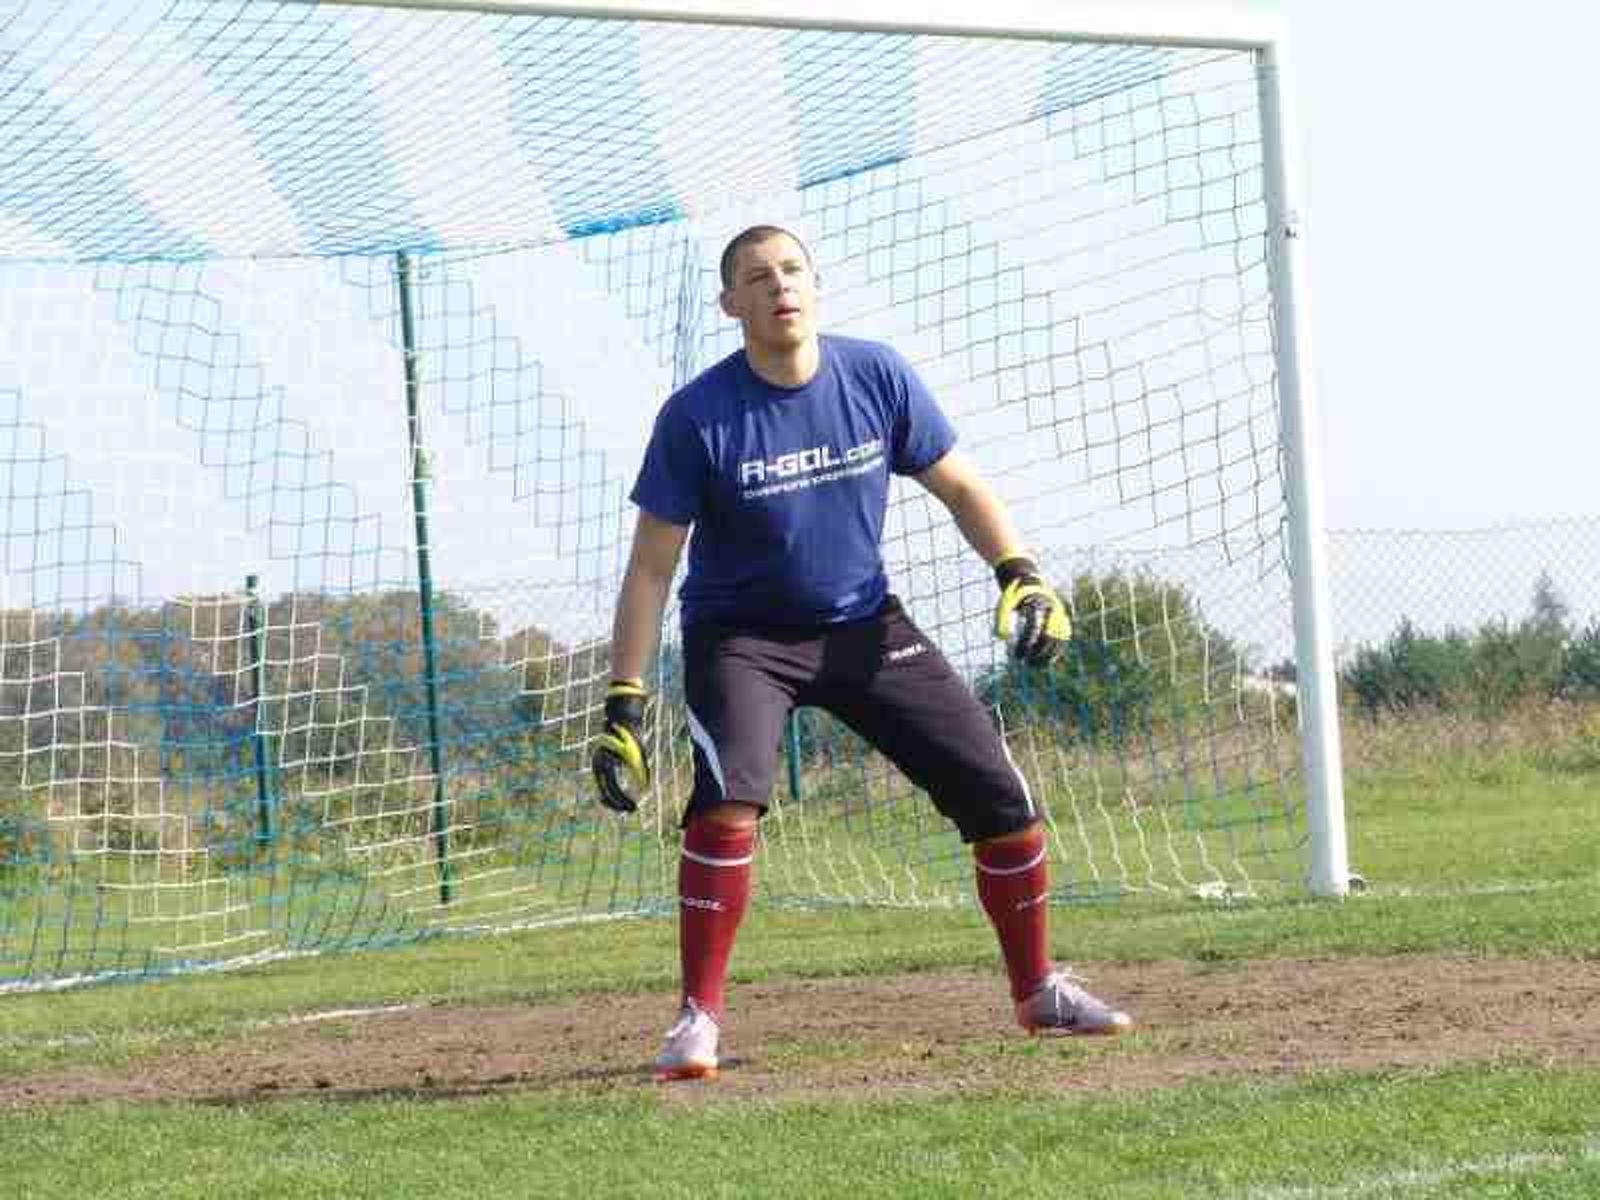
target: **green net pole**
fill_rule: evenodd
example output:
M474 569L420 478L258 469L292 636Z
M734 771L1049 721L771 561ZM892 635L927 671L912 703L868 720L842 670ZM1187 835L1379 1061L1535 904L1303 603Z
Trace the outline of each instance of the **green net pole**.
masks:
M412 266L408 255L398 251L396 258L409 438L412 466L412 493L417 553L419 598L429 759L435 782L431 822L439 873L441 905L451 903L452 885L449 856L448 817L444 783L438 704L436 652L428 526L427 488L429 475L418 406L419 387L412 292Z
M257 838L258 845L267 846L274 840L274 802L269 769L270 747L263 719L263 702L266 686L266 670L264 648L264 633L257 590L258 576L250 573L245 580L246 605L245 615L252 669L254 731L252 737L253 746L258 819Z
M799 711L789 713L787 725L787 759L789 786L792 799L798 802L801 798L800 764L801 760L801 738L799 720Z

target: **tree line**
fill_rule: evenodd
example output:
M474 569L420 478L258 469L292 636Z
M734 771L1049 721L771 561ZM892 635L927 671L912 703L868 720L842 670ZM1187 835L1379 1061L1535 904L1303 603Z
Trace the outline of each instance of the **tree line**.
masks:
M1584 703L1600 700L1600 617L1578 624L1546 571L1535 581L1529 613L1520 619L1497 618L1471 628L1448 627L1440 632L1427 632L1406 616L1382 643L1361 645L1337 673L1344 701L1369 718L1428 710L1455 711L1493 719L1531 701L1565 700Z
M431 738L416 592L395 590L357 595L287 594L260 606L262 633L252 638L242 596L144 606L113 602L84 613L0 611L4 629L0 682L0 826L19 820L18 786L50 777L49 749L123 743L139 747L141 776L222 784L249 796L258 731L268 731L274 764L313 764L328 786L358 777L361 754L384 744L415 748L420 760ZM1115 740L1183 726L1249 681L1294 681L1292 664L1256 670L1247 647L1206 620L1192 591L1147 572L1078 573L1062 589L1075 615L1075 634L1064 657L1045 672L1004 663L975 680L977 692L1009 729L1026 722L1073 740ZM489 787L536 790L543 769L569 769L603 685L605 646L576 656L537 627L502 633L491 615L448 591L435 596L437 722L448 773L477 773ZM1344 704L1371 718L1433 708L1495 716L1531 699L1600 700L1600 618L1578 625L1547 574L1537 580L1526 617L1428 633L1407 616L1382 643L1359 646L1338 668ZM1293 705L1288 688L1273 701Z
M141 606L113 601L82 613L0 610L0 844L7 826L39 819L18 801L27 792L43 803L50 779L113 779L112 790L132 779L160 779L194 789L190 809L210 808L226 792L245 809L254 801L257 750L267 754L276 790L294 791L315 775L324 789L380 770L372 752L389 747L414 749L419 771L427 771L431 727L416 592L396 590L356 595L286 594L260 606L253 635L244 597L232 596ZM536 627L502 634L493 617L449 592L434 596L436 720L446 770L489 777L536 770L574 741L565 723L583 720L593 689L567 659L569 651ZM73 804L125 807L99 789L78 789Z
M576 656L536 627L503 633L492 616L448 591L434 596L436 705L430 713L417 593L398 589L359 595L287 594L256 606L238 594L143 605L110 601L82 614L0 609L0 871L53 861L70 835L58 818L103 818L80 836L115 850L153 850L171 833L171 823L149 819L156 784L165 788L157 810L199 822L188 833L232 861L247 861L259 831L259 809L269 793L285 836L316 843L339 818L363 817L354 838L384 836L384 813L416 812L415 792L427 792L433 730L453 797L467 797L480 827L494 824L486 805L514 808L549 792L550 773L566 773L603 686L585 664L603 665L604 645Z

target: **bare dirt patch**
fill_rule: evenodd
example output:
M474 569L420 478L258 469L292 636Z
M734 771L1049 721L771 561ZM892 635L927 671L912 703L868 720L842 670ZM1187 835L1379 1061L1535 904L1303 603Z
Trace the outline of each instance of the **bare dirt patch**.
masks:
M558 1003L494 1008L443 1005L309 1019L258 1027L224 1044L179 1049L118 1069L71 1068L0 1080L0 1110L103 1100L239 1103L308 1096L348 1100L395 1097L452 1099L501 1093L650 1091L687 1104L727 1097L787 1098L942 1094L999 1087L1113 1090L1162 1087L1204 1077L1293 1075L1332 1069L1429 1068L1488 1061L1600 1067L1600 962L1411 958L1241 962L1210 967L1188 963L1100 965L1087 970L1093 990L1133 1012L1140 1030L1120 1039L1028 1039L1010 1024L1009 1004L998 976L952 972L766 983L733 988L726 1025L723 1076L715 1084L654 1085L646 1069L676 1002L667 995L592 995Z

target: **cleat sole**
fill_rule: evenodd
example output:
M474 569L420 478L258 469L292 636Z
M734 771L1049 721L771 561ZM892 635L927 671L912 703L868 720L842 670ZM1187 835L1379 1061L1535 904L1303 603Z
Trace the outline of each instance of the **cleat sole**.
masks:
M690 1065L668 1069L656 1069L653 1073L653 1080L658 1083L679 1082L697 1080L715 1080L719 1073L717 1065L700 1065Z
M1040 1026L1024 1026L1025 1031L1029 1037L1110 1037L1119 1036L1134 1031L1134 1025L1131 1023L1122 1025L1113 1025L1100 1028L1087 1028Z

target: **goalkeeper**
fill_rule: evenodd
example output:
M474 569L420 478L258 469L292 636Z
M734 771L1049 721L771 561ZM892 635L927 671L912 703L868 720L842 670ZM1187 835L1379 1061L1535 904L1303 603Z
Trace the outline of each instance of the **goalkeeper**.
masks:
M744 346L671 395L658 415L631 498L640 510L616 610L605 727L592 760L601 799L609 808L631 812L650 775L642 729L648 695L643 682L682 549L693 528L687 575L680 591L688 730L693 743L694 785L685 812L679 876L682 1007L654 1067L658 1080L715 1076L727 962L749 896L757 822L768 805L785 718L799 704L826 708L894 762L973 846L978 896L998 934L1018 1023L1032 1033L1119 1033L1132 1021L1090 994L1047 956L1047 850L1039 811L986 711L888 590L880 549L891 472L912 477L946 506L967 542L993 568L1000 589L996 632L1030 665L1048 665L1070 636L1065 607L1029 558L1003 505L955 447L955 432L911 367L888 346L817 332L818 279L805 246L786 229L758 225L734 237L722 254L720 306L742 326Z

